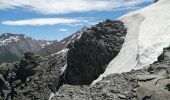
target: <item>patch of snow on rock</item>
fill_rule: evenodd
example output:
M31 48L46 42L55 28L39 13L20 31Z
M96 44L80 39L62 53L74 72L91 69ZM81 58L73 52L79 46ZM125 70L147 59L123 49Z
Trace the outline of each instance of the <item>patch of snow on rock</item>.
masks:
M130 13L118 19L124 22L124 23L128 30L126 38L122 48L117 57L112 60L107 67L104 73L100 75L100 77L91 84L94 84L102 79L102 78L114 73L120 73L129 71L133 69L139 69L151 64L155 61L157 61L157 57L163 52L163 48L169 47L170 43L170 0L159 0L158 2L153 4L150 6L140 10Z
M7 38L4 38L0 39L0 46L8 45L10 42L16 42L20 40L20 37L17 36L13 37L15 36L11 36ZM6 33L5 35L7 35Z
M66 53L68 50L68 48L66 48L56 53L50 55L52 56L57 55L55 54Z

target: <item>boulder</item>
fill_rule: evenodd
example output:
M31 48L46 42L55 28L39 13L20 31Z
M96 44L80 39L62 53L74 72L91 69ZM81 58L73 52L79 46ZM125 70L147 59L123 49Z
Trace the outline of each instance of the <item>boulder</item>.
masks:
M87 29L82 31L82 33L81 38L80 38L74 42L69 45L68 46L69 50L67 56L67 74L66 83L74 85L79 85L77 84L86 85L92 84L90 83L97 78L98 78L98 76L104 72L107 65L113 58L117 56L121 48L123 43L124 43L124 39L126 34L126 29L122 22L121 21L117 21L107 20L106 21L98 24Z

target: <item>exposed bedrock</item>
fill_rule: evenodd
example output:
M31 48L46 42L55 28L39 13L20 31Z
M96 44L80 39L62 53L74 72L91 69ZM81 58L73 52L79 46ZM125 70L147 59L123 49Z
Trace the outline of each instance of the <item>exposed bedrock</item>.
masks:
M127 30L124 25L121 21L117 21L107 20L105 21L85 30L84 29L81 38L72 43L68 45L69 51L68 50L67 61L66 80L66 83L74 85L79 84L89 85L94 80L101 74L104 72L107 65L113 58L117 56L124 42L125 36L127 32Z

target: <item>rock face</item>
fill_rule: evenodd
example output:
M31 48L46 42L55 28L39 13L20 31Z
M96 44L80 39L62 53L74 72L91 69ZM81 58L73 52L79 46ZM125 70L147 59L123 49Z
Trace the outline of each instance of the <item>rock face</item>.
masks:
M126 34L126 29L123 24L123 23L119 21L105 20L107 21L98 24L87 29L83 31L81 36L80 39L79 39L72 43L68 45L69 50L67 56L67 71L66 83L71 84L85 84L83 85L91 84L91 82L95 79L102 73L103 73L107 65L119 52L121 48L123 43L124 43L124 39Z

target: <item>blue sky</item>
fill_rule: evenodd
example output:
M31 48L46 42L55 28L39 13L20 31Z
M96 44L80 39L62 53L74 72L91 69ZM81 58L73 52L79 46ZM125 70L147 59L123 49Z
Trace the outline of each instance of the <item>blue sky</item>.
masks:
M36 39L53 40L60 40L72 34L83 27L84 26L88 27L100 21L103 21L107 19L115 19L123 15L132 11L137 10L146 6L150 5L153 1L154 0L71 0L36 0L0 0L0 34L7 33L21 34L25 34L32 37Z

